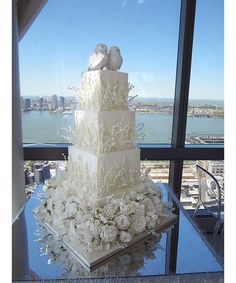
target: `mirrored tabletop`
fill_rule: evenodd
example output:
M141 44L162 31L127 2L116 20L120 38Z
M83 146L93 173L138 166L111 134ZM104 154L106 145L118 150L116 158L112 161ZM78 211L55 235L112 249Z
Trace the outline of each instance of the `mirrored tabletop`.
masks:
M43 184L37 186L33 195L26 203L25 207L12 227L12 279L15 280L64 279L120 277L125 276L152 276L182 274L223 272L223 267L218 260L216 255L200 232L197 227L178 201L173 193L166 184L158 184L164 194L164 198L172 201L175 209L174 213L179 216L174 225L164 231L145 240L139 242L127 249L115 255L92 271L89 271L85 268L69 253L65 247L50 234L46 229L39 225L34 216L32 210L40 205L40 200L38 196L42 190Z

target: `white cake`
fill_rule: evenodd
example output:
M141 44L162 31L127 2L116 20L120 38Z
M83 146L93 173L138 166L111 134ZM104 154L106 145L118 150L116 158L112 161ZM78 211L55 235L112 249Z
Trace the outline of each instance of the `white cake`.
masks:
M135 113L131 111L104 111L100 112L75 110L75 121L76 127L73 134L73 143L79 148L95 154L100 154L123 150L133 148L135 147Z
M95 251L100 251L112 248L114 251L114 246L128 243L141 233L149 230L153 231L163 215L165 215L165 206L162 200L162 194L148 177L147 169L140 170L140 150L135 147L135 113L129 110L128 103L128 74L109 70L94 70L82 74L80 93L80 110L75 110L75 126L73 137L73 146L69 147L68 164L68 170L55 178L46 182L44 189L47 194L48 198L43 204L40 214L46 222L80 254L85 255Z
M140 151L135 146L135 113L129 110L121 111L128 108L128 75L124 73L105 70L97 70L83 73L80 91L82 100L81 105L81 110L76 110L75 116L74 145L69 148L69 157L68 159L70 176L77 184L77 188L75 193L82 194L86 197L95 201L113 194L119 195L140 183Z

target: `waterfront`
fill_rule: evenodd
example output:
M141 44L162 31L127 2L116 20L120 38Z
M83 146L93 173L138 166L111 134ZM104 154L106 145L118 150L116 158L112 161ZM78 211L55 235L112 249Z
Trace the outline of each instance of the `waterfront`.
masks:
M73 127L74 123L74 116L70 114L66 114L56 113L52 114L47 111L28 111L22 113L23 143L64 143L68 142L68 131L70 127ZM136 113L136 123L144 123L143 131L144 137L143 143L170 143L172 122L173 116L168 114L148 113ZM187 135L219 135L224 136L224 119L219 117L206 118L192 117L188 117L187 126Z

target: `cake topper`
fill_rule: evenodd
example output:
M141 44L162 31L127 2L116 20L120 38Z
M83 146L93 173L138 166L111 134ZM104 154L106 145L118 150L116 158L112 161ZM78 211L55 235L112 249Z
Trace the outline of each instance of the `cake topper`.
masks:
M118 47L114 46L109 49L109 64L108 69L111 70L115 71L120 69L121 65L122 65L123 59L120 53L120 49Z
M105 44L101 43L100 43L96 45L96 46L93 53L89 58L89 67L88 69L89 71L93 70L97 70L106 68L108 70L116 71L120 69L121 65L122 65L123 59L121 55L120 50L118 47L114 46L109 49L109 54L108 52L108 48Z
M89 58L89 66L88 70L97 70L105 68L108 65L109 61L109 56L107 52L108 51L108 47L105 44L101 43L99 44L97 44L92 55Z

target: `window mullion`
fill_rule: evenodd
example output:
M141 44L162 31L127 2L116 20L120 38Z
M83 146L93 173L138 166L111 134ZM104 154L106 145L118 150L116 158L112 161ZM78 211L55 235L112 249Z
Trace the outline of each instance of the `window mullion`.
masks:
M189 94L189 87L191 66L192 50L193 40L194 26L195 14L196 0L181 0L181 7L180 19L179 36L178 47L177 64L176 75L175 90L174 109L172 129L172 135L171 144L172 148L184 148L185 143L185 139L187 118L188 100ZM169 186L173 189L177 196L180 196L181 185L183 164L183 160L171 160L170 165L170 171Z

